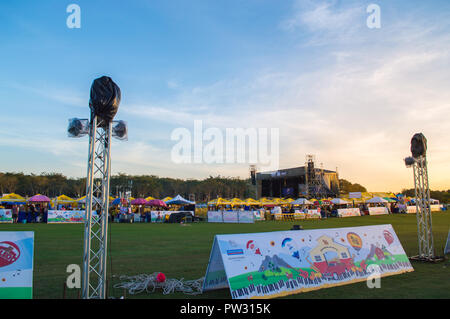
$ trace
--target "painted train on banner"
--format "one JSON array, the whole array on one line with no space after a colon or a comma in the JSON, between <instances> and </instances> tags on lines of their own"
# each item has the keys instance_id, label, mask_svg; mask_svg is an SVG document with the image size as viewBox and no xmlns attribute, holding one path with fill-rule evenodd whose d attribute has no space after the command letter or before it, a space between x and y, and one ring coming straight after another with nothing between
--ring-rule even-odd
<instances>
[{"instance_id":1,"label":"painted train on banner","mask_svg":"<svg viewBox=\"0 0 450 319\"><path fill-rule=\"evenodd\" d=\"M248 234L216 235L203 288L207 290L229 287L233 298L269 298L367 280L375 266L380 272L380 277L414 271L391 225L373 226L295 231L289 231Z\"/></svg>"}]
</instances>

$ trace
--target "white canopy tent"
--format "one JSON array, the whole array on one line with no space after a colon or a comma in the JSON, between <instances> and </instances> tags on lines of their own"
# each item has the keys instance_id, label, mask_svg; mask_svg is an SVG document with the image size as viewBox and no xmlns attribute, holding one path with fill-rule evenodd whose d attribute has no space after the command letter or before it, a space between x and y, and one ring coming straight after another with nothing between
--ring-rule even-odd
<instances>
[{"instance_id":1,"label":"white canopy tent","mask_svg":"<svg viewBox=\"0 0 450 319\"><path fill-rule=\"evenodd\" d=\"M298 198L298 199L290 203L290 205L312 205L313 203L309 201L305 198Z\"/></svg>"},{"instance_id":2,"label":"white canopy tent","mask_svg":"<svg viewBox=\"0 0 450 319\"><path fill-rule=\"evenodd\" d=\"M339 198L335 198L330 201L334 204L340 205L349 204L348 202L343 200Z\"/></svg>"},{"instance_id":3,"label":"white canopy tent","mask_svg":"<svg viewBox=\"0 0 450 319\"><path fill-rule=\"evenodd\" d=\"M388 203L388 201L383 198L379 197L374 197L366 201L366 203Z\"/></svg>"}]
</instances>

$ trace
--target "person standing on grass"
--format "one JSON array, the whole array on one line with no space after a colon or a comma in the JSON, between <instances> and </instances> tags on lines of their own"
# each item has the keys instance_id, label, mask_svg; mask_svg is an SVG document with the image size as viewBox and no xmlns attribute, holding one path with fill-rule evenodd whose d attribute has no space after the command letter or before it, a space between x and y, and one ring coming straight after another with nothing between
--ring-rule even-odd
<instances>
[{"instance_id":1,"label":"person standing on grass","mask_svg":"<svg viewBox=\"0 0 450 319\"><path fill-rule=\"evenodd\" d=\"M17 205L13 205L12 210L13 223L17 223L18 219L19 211L19 209Z\"/></svg>"}]
</instances>

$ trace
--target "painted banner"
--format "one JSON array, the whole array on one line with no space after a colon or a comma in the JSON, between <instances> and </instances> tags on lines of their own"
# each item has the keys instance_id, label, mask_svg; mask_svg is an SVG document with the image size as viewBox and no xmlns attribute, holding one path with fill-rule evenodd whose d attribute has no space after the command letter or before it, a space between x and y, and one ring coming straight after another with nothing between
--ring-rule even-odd
<instances>
[{"instance_id":1,"label":"painted banner","mask_svg":"<svg viewBox=\"0 0 450 319\"><path fill-rule=\"evenodd\" d=\"M236 211L222 211L223 222L226 223L237 223L239 222L238 213L240 212Z\"/></svg>"},{"instance_id":2,"label":"painted banner","mask_svg":"<svg viewBox=\"0 0 450 319\"><path fill-rule=\"evenodd\" d=\"M254 216L254 220L256 221L260 221L265 220L265 210L261 209L259 210L253 211Z\"/></svg>"},{"instance_id":3,"label":"painted banner","mask_svg":"<svg viewBox=\"0 0 450 319\"><path fill-rule=\"evenodd\" d=\"M306 214L301 210L294 210L294 219L297 220L305 219L306 218Z\"/></svg>"},{"instance_id":4,"label":"painted banner","mask_svg":"<svg viewBox=\"0 0 450 319\"><path fill-rule=\"evenodd\" d=\"M382 215L389 214L387 207L369 207L369 215Z\"/></svg>"},{"instance_id":5,"label":"painted banner","mask_svg":"<svg viewBox=\"0 0 450 319\"><path fill-rule=\"evenodd\" d=\"M0 223L13 223L12 210L10 209L0 209Z\"/></svg>"},{"instance_id":6,"label":"painted banner","mask_svg":"<svg viewBox=\"0 0 450 319\"><path fill-rule=\"evenodd\" d=\"M396 234L391 225L370 226L292 231L284 231L260 233L216 235L213 244L203 286L203 291L229 287L233 299L260 298L270 298L363 281L376 271L381 277L414 271Z\"/></svg>"},{"instance_id":7,"label":"painted banner","mask_svg":"<svg viewBox=\"0 0 450 319\"><path fill-rule=\"evenodd\" d=\"M407 213L410 214L414 214L418 211L417 210L416 206L407 206Z\"/></svg>"},{"instance_id":8,"label":"painted banner","mask_svg":"<svg viewBox=\"0 0 450 319\"><path fill-rule=\"evenodd\" d=\"M433 205L430 205L431 212L437 212L441 211L441 206L443 205L437 204Z\"/></svg>"},{"instance_id":9,"label":"painted banner","mask_svg":"<svg viewBox=\"0 0 450 319\"><path fill-rule=\"evenodd\" d=\"M86 214L84 210L49 210L48 212L47 223L84 223L85 219L85 214Z\"/></svg>"},{"instance_id":10,"label":"painted banner","mask_svg":"<svg viewBox=\"0 0 450 319\"><path fill-rule=\"evenodd\" d=\"M435 205L430 205L430 211L433 212L440 212L441 210L441 205L437 204ZM407 206L407 213L410 214L415 214L417 211L417 207L415 206Z\"/></svg>"},{"instance_id":11,"label":"painted banner","mask_svg":"<svg viewBox=\"0 0 450 319\"><path fill-rule=\"evenodd\" d=\"M360 192L349 192L349 194L348 198L351 199L358 199L362 198L362 193Z\"/></svg>"},{"instance_id":12,"label":"painted banner","mask_svg":"<svg viewBox=\"0 0 450 319\"><path fill-rule=\"evenodd\" d=\"M338 217L348 217L361 216L359 208L346 208L342 209L338 209Z\"/></svg>"},{"instance_id":13,"label":"painted banner","mask_svg":"<svg viewBox=\"0 0 450 319\"><path fill-rule=\"evenodd\" d=\"M316 208L318 209L309 209L305 211L307 220L308 219L312 219L321 218L321 212L320 208Z\"/></svg>"},{"instance_id":14,"label":"painted banner","mask_svg":"<svg viewBox=\"0 0 450 319\"><path fill-rule=\"evenodd\" d=\"M208 222L223 223L222 211L209 211L207 212Z\"/></svg>"},{"instance_id":15,"label":"painted banner","mask_svg":"<svg viewBox=\"0 0 450 319\"><path fill-rule=\"evenodd\" d=\"M0 299L32 299L33 268L34 246L34 232L0 232Z\"/></svg>"},{"instance_id":16,"label":"painted banner","mask_svg":"<svg viewBox=\"0 0 450 319\"><path fill-rule=\"evenodd\" d=\"M450 229L449 231L446 244L444 251L444 255L446 254L450 254Z\"/></svg>"},{"instance_id":17,"label":"painted banner","mask_svg":"<svg viewBox=\"0 0 450 319\"><path fill-rule=\"evenodd\" d=\"M254 223L255 217L254 219L254 215L252 211L208 211L207 215L208 217L208 222L225 223Z\"/></svg>"},{"instance_id":18,"label":"painted banner","mask_svg":"<svg viewBox=\"0 0 450 319\"><path fill-rule=\"evenodd\" d=\"M192 211L151 211L151 222L155 223L164 222L169 218L171 214L175 213L179 213L184 212L184 213L188 212L191 213L192 216L194 216L194 212Z\"/></svg>"},{"instance_id":19,"label":"painted banner","mask_svg":"<svg viewBox=\"0 0 450 319\"><path fill-rule=\"evenodd\" d=\"M238 214L238 222L241 223L254 223L254 216L253 212L249 211L239 211Z\"/></svg>"}]
</instances>

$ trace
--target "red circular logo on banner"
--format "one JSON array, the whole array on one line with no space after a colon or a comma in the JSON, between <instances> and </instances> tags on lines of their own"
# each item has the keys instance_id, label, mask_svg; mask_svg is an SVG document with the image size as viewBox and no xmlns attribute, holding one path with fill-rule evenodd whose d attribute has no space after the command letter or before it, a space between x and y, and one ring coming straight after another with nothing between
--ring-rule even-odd
<instances>
[{"instance_id":1,"label":"red circular logo on banner","mask_svg":"<svg viewBox=\"0 0 450 319\"><path fill-rule=\"evenodd\" d=\"M3 241L5 242L0 242L0 267L4 267L9 265L13 263L19 259L20 255L20 250L18 246L15 243L7 241Z\"/></svg>"}]
</instances>

